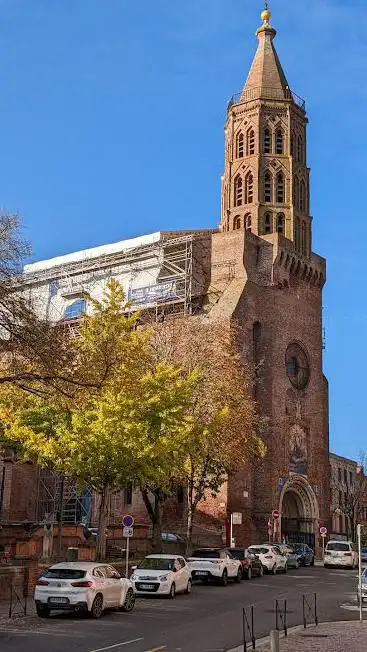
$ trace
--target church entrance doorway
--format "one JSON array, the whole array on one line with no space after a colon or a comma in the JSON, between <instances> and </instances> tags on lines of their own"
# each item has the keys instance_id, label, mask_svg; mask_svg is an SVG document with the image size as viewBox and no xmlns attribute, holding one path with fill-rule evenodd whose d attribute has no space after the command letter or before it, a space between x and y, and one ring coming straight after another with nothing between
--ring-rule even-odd
<instances>
[{"instance_id":1,"label":"church entrance doorway","mask_svg":"<svg viewBox=\"0 0 367 652\"><path fill-rule=\"evenodd\" d=\"M305 543L315 549L315 535L318 525L319 513L316 495L304 476L293 476L284 486L280 500L280 509L281 515L280 530L280 539L290 543Z\"/></svg>"}]
</instances>

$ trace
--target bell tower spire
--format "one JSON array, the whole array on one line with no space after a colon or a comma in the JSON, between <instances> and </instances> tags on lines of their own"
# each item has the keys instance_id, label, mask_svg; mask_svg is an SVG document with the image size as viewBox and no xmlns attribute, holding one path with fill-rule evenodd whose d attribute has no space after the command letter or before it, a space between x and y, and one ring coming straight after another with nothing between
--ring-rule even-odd
<instances>
[{"instance_id":1,"label":"bell tower spire","mask_svg":"<svg viewBox=\"0 0 367 652\"><path fill-rule=\"evenodd\" d=\"M262 24L257 30L258 46L242 92L229 101L225 131L226 142L225 153L225 172L222 178L222 207L221 230L247 229L260 236L269 236L277 232L294 243L295 250L303 257L311 256L311 218L309 212L309 172L306 162L306 132L307 120L304 101L291 91L274 45L274 40L277 33L271 22L271 14L267 2L261 14Z\"/></svg>"}]
</instances>

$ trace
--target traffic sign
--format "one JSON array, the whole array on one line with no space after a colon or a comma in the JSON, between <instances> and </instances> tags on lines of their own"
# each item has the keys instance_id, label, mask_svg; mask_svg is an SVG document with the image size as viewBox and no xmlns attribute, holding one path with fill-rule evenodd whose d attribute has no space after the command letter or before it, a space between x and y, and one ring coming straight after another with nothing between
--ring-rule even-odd
<instances>
[{"instance_id":1,"label":"traffic sign","mask_svg":"<svg viewBox=\"0 0 367 652\"><path fill-rule=\"evenodd\" d=\"M274 519L278 519L280 516L280 512L277 510L273 510L272 512L272 516Z\"/></svg>"},{"instance_id":2,"label":"traffic sign","mask_svg":"<svg viewBox=\"0 0 367 652\"><path fill-rule=\"evenodd\" d=\"M322 526L321 528L320 526L320 534L322 535L326 535L327 533L328 532L326 527Z\"/></svg>"},{"instance_id":3,"label":"traffic sign","mask_svg":"<svg viewBox=\"0 0 367 652\"><path fill-rule=\"evenodd\" d=\"M134 523L134 519L133 516L129 515L124 515L122 519L122 523L124 527L130 528L133 527Z\"/></svg>"},{"instance_id":4,"label":"traffic sign","mask_svg":"<svg viewBox=\"0 0 367 652\"><path fill-rule=\"evenodd\" d=\"M133 534L134 532L132 527L126 527L126 525L123 529L123 537L125 538L129 538L133 537Z\"/></svg>"}]
</instances>

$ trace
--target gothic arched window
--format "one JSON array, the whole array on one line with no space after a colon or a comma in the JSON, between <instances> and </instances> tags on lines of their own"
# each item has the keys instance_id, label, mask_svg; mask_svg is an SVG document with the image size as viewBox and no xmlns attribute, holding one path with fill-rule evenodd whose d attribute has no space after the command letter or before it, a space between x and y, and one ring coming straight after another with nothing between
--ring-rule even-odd
<instances>
[{"instance_id":1,"label":"gothic arched window","mask_svg":"<svg viewBox=\"0 0 367 652\"><path fill-rule=\"evenodd\" d=\"M290 153L292 157L295 157L295 136L293 131L291 132L290 141Z\"/></svg>"},{"instance_id":2,"label":"gothic arched window","mask_svg":"<svg viewBox=\"0 0 367 652\"><path fill-rule=\"evenodd\" d=\"M241 217L239 216L235 216L233 222L233 230L237 230L241 229Z\"/></svg>"},{"instance_id":3,"label":"gothic arched window","mask_svg":"<svg viewBox=\"0 0 367 652\"><path fill-rule=\"evenodd\" d=\"M297 160L301 163L303 163L304 159L304 148L303 139L301 135L299 135L297 141Z\"/></svg>"},{"instance_id":4,"label":"gothic arched window","mask_svg":"<svg viewBox=\"0 0 367 652\"><path fill-rule=\"evenodd\" d=\"M277 217L277 221L276 228L277 232L283 234L285 233L285 217L283 213L278 213Z\"/></svg>"},{"instance_id":5,"label":"gothic arched window","mask_svg":"<svg viewBox=\"0 0 367 652\"><path fill-rule=\"evenodd\" d=\"M245 178L245 204L249 204L253 203L253 176L251 172L248 172Z\"/></svg>"},{"instance_id":6,"label":"gothic arched window","mask_svg":"<svg viewBox=\"0 0 367 652\"><path fill-rule=\"evenodd\" d=\"M284 175L282 171L279 171L276 176L276 201L281 204L285 203L285 179Z\"/></svg>"},{"instance_id":7,"label":"gothic arched window","mask_svg":"<svg viewBox=\"0 0 367 652\"><path fill-rule=\"evenodd\" d=\"M247 131L247 155L253 155L255 152L255 133L253 129L252 128Z\"/></svg>"},{"instance_id":8,"label":"gothic arched window","mask_svg":"<svg viewBox=\"0 0 367 652\"><path fill-rule=\"evenodd\" d=\"M284 137L282 128L279 127L276 131L275 136L275 140L276 154L283 154L284 148Z\"/></svg>"},{"instance_id":9,"label":"gothic arched window","mask_svg":"<svg viewBox=\"0 0 367 652\"><path fill-rule=\"evenodd\" d=\"M264 153L271 153L271 133L269 128L265 128L264 131Z\"/></svg>"},{"instance_id":10,"label":"gothic arched window","mask_svg":"<svg viewBox=\"0 0 367 652\"><path fill-rule=\"evenodd\" d=\"M300 222L299 218L296 218L295 223L295 235L294 233L295 241L295 245L296 251L300 251Z\"/></svg>"},{"instance_id":11,"label":"gothic arched window","mask_svg":"<svg viewBox=\"0 0 367 652\"><path fill-rule=\"evenodd\" d=\"M264 202L271 202L272 200L272 177L271 173L267 170L264 175Z\"/></svg>"},{"instance_id":12,"label":"gothic arched window","mask_svg":"<svg viewBox=\"0 0 367 652\"><path fill-rule=\"evenodd\" d=\"M248 212L245 216L244 221L245 225L245 229L249 231L251 231L252 225L251 214L249 213Z\"/></svg>"},{"instance_id":13,"label":"gothic arched window","mask_svg":"<svg viewBox=\"0 0 367 652\"><path fill-rule=\"evenodd\" d=\"M237 135L236 144L236 157L239 158L243 158L244 156L244 136L242 132L241 132Z\"/></svg>"},{"instance_id":14,"label":"gothic arched window","mask_svg":"<svg viewBox=\"0 0 367 652\"><path fill-rule=\"evenodd\" d=\"M304 180L301 180L300 184L299 201L299 207L301 211L305 211L306 209L306 186Z\"/></svg>"},{"instance_id":15,"label":"gothic arched window","mask_svg":"<svg viewBox=\"0 0 367 652\"><path fill-rule=\"evenodd\" d=\"M299 180L297 176L295 176L293 182L293 203L296 208L299 208L299 195L300 191Z\"/></svg>"},{"instance_id":16,"label":"gothic arched window","mask_svg":"<svg viewBox=\"0 0 367 652\"><path fill-rule=\"evenodd\" d=\"M243 201L243 181L241 176L237 175L234 181L234 205L237 206L241 206Z\"/></svg>"},{"instance_id":17,"label":"gothic arched window","mask_svg":"<svg viewBox=\"0 0 367 652\"><path fill-rule=\"evenodd\" d=\"M268 212L267 212L264 217L264 233L267 234L272 233L273 231L272 217L272 213Z\"/></svg>"}]
</instances>

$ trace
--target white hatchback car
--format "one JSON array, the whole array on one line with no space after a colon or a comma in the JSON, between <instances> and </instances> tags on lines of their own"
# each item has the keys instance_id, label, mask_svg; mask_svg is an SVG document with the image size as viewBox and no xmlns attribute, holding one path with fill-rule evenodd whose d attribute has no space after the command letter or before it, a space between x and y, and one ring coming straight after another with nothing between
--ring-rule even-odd
<instances>
[{"instance_id":1,"label":"white hatchback car","mask_svg":"<svg viewBox=\"0 0 367 652\"><path fill-rule=\"evenodd\" d=\"M158 554L153 554L147 556L138 566L133 568L133 573L130 579L134 585L136 593L148 595L161 595L174 598L177 593L182 592L188 594L191 592L192 585L190 568L184 558L180 555Z\"/></svg>"},{"instance_id":2,"label":"white hatchback car","mask_svg":"<svg viewBox=\"0 0 367 652\"><path fill-rule=\"evenodd\" d=\"M287 572L287 557L281 554L279 550L270 544L265 544L257 546L250 546L248 549L249 552L259 558L263 566L267 571L268 573L272 573L274 576L279 571Z\"/></svg>"},{"instance_id":3,"label":"white hatchback car","mask_svg":"<svg viewBox=\"0 0 367 652\"><path fill-rule=\"evenodd\" d=\"M353 543L349 541L329 540L326 546L324 556L324 568L333 567L347 567L353 569L358 567L359 561L358 553Z\"/></svg>"},{"instance_id":4,"label":"white hatchback car","mask_svg":"<svg viewBox=\"0 0 367 652\"><path fill-rule=\"evenodd\" d=\"M52 610L72 610L82 613L88 613L94 618L99 618L105 609L112 608L118 608L124 611L131 611L135 605L135 594L133 585L130 580L121 577L115 568L107 564L88 562L63 562L53 566L43 573L37 582L34 594L35 603L38 616L44 618L49 616Z\"/></svg>"},{"instance_id":5,"label":"white hatchback car","mask_svg":"<svg viewBox=\"0 0 367 652\"><path fill-rule=\"evenodd\" d=\"M206 583L210 581L215 581L220 582L223 586L227 585L228 579L232 579L237 582L242 581L242 565L240 560L233 557L227 549L213 548L203 548L194 551L189 559L189 563L193 579L199 579Z\"/></svg>"}]
</instances>

